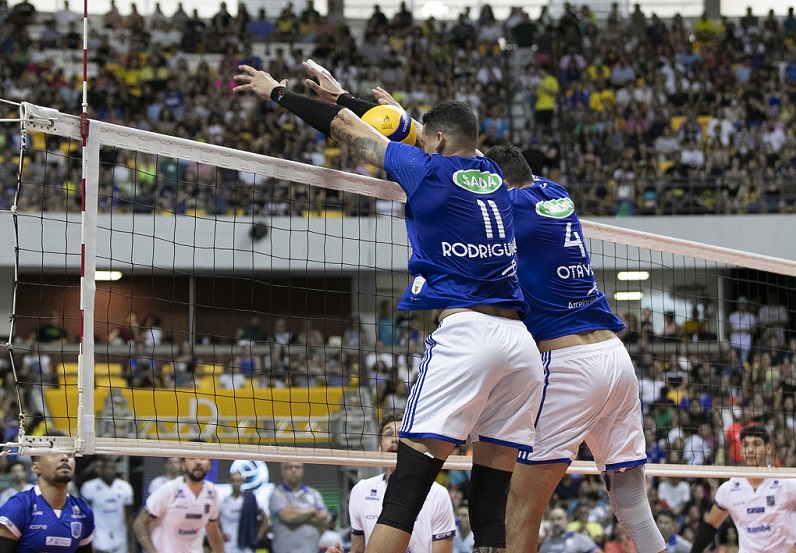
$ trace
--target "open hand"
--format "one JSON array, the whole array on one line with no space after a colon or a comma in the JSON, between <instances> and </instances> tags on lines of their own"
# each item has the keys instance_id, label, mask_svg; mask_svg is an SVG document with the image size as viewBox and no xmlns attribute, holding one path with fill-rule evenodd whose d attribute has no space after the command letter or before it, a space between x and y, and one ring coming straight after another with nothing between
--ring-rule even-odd
<instances>
[{"instance_id":1,"label":"open hand","mask_svg":"<svg viewBox=\"0 0 796 553\"><path fill-rule=\"evenodd\" d=\"M342 94L346 92L339 83L327 69L310 59L301 64L318 82L311 79L305 79L305 85L317 93L322 101L332 104L336 104L338 97Z\"/></svg>"},{"instance_id":2,"label":"open hand","mask_svg":"<svg viewBox=\"0 0 796 553\"><path fill-rule=\"evenodd\" d=\"M270 100L273 89L279 86L287 86L288 81L286 79L280 82L276 81L269 73L263 71L259 71L248 65L240 65L239 68L243 73L235 76L234 81L239 84L232 90L236 92L252 91L261 97Z\"/></svg>"},{"instance_id":3,"label":"open hand","mask_svg":"<svg viewBox=\"0 0 796 553\"><path fill-rule=\"evenodd\" d=\"M388 92L381 87L377 87L372 90L373 94L377 99L379 104L384 105L390 105L398 108L405 111L399 102Z\"/></svg>"}]
</instances>

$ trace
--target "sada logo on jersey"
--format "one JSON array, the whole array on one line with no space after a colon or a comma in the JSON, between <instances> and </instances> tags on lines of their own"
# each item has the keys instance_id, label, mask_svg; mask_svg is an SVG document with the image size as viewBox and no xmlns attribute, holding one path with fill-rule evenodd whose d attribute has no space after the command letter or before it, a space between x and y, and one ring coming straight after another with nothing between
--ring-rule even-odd
<instances>
[{"instance_id":1,"label":"sada logo on jersey","mask_svg":"<svg viewBox=\"0 0 796 553\"><path fill-rule=\"evenodd\" d=\"M536 204L536 212L543 217L550 217L554 219L562 219L571 215L575 210L575 204L570 198L560 198L553 200L548 200L544 202L540 202Z\"/></svg>"},{"instance_id":2,"label":"sada logo on jersey","mask_svg":"<svg viewBox=\"0 0 796 553\"><path fill-rule=\"evenodd\" d=\"M569 198L559 198L561 199L556 199L539 202L536 205L536 212L541 216L559 219L567 217L574 212L574 202Z\"/></svg>"},{"instance_id":3,"label":"sada logo on jersey","mask_svg":"<svg viewBox=\"0 0 796 553\"><path fill-rule=\"evenodd\" d=\"M466 190L479 194L489 194L499 189L503 182L501 177L497 174L475 169L463 170L456 171L453 175L453 180L456 185Z\"/></svg>"}]
</instances>

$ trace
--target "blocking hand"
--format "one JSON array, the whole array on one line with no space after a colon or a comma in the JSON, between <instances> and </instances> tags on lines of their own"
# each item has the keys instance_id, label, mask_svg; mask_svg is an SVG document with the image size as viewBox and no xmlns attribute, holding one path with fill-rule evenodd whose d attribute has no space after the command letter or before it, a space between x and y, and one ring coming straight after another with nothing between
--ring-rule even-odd
<instances>
[{"instance_id":1,"label":"blocking hand","mask_svg":"<svg viewBox=\"0 0 796 553\"><path fill-rule=\"evenodd\" d=\"M317 93L322 101L332 104L336 104L338 97L342 94L346 92L339 83L327 69L310 59L302 63L303 67L318 81L316 82L311 79L305 79L305 85Z\"/></svg>"},{"instance_id":2,"label":"blocking hand","mask_svg":"<svg viewBox=\"0 0 796 553\"><path fill-rule=\"evenodd\" d=\"M234 81L239 84L232 90L236 92L252 91L263 98L270 99L272 90L279 86L287 86L287 79L280 82L276 81L269 73L263 71L259 71L248 65L240 65L239 68L243 73L235 76Z\"/></svg>"}]
</instances>

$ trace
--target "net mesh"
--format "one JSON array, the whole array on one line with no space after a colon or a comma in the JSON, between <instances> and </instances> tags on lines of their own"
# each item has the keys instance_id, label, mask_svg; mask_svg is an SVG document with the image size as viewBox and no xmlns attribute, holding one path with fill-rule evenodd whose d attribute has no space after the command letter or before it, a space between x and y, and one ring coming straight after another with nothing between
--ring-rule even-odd
<instances>
[{"instance_id":1,"label":"net mesh","mask_svg":"<svg viewBox=\"0 0 796 553\"><path fill-rule=\"evenodd\" d=\"M431 314L395 312L396 302L408 283L405 266L409 255L398 186L381 180L95 122L96 182L96 227L88 236L96 245L97 282L95 296L86 313L95 343L78 364L81 302L81 227L80 152L70 117L37 111L30 130L17 204L20 251L14 354L29 434L58 431L77 436L79 374L94 380L93 406L83 406L96 415L97 449L160 455L201 450L217 457L282 459L296 454L319 462L384 464L384 457L366 452L375 449L376 420L385 412L403 408L422 356L425 337L435 327ZM789 361L796 348L794 335L796 272L792 263L583 222L593 266L559 267L562 278L594 269L600 287L629 328L621 334L638 367L649 453L679 475L674 465L735 465L737 452L724 433L737 420L758 420L774 431L778 466L794 467L794 372ZM349 165L346 152L320 142L311 146L340 166ZM758 323L746 339L742 313L755 313ZM585 446L575 470L594 471ZM362 167L360 172L380 176L373 168Z\"/></svg>"}]
</instances>

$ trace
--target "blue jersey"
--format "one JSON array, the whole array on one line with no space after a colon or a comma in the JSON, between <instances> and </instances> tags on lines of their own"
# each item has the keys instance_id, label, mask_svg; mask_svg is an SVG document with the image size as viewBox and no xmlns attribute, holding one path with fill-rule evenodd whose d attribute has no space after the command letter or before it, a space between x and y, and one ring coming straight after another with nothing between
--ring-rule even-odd
<instances>
[{"instance_id":1,"label":"blue jersey","mask_svg":"<svg viewBox=\"0 0 796 553\"><path fill-rule=\"evenodd\" d=\"M18 540L17 553L42 553L46 552L73 553L80 547L91 542L95 528L93 511L83 499L68 495L64 506L58 515L43 498L39 486L17 494L10 499L0 508L0 523L7 528Z\"/></svg>"},{"instance_id":2,"label":"blue jersey","mask_svg":"<svg viewBox=\"0 0 796 553\"><path fill-rule=\"evenodd\" d=\"M483 157L448 157L437 154L430 155L415 147L392 141L387 147L384 165L389 177L399 183L406 193L405 221L412 252L408 267L412 282L398 304L398 310L420 310L465 307L488 304L524 312L525 305L516 275L516 246L510 199L499 169L491 160Z\"/></svg>"},{"instance_id":3,"label":"blue jersey","mask_svg":"<svg viewBox=\"0 0 796 553\"><path fill-rule=\"evenodd\" d=\"M528 309L524 322L537 341L548 340L585 331L605 329L618 331L624 328L622 321L612 313L604 293L598 289L579 219L574 210L574 204L562 185L535 176L533 185L510 191L515 219L518 223L515 230L518 248L518 274Z\"/></svg>"}]
</instances>

